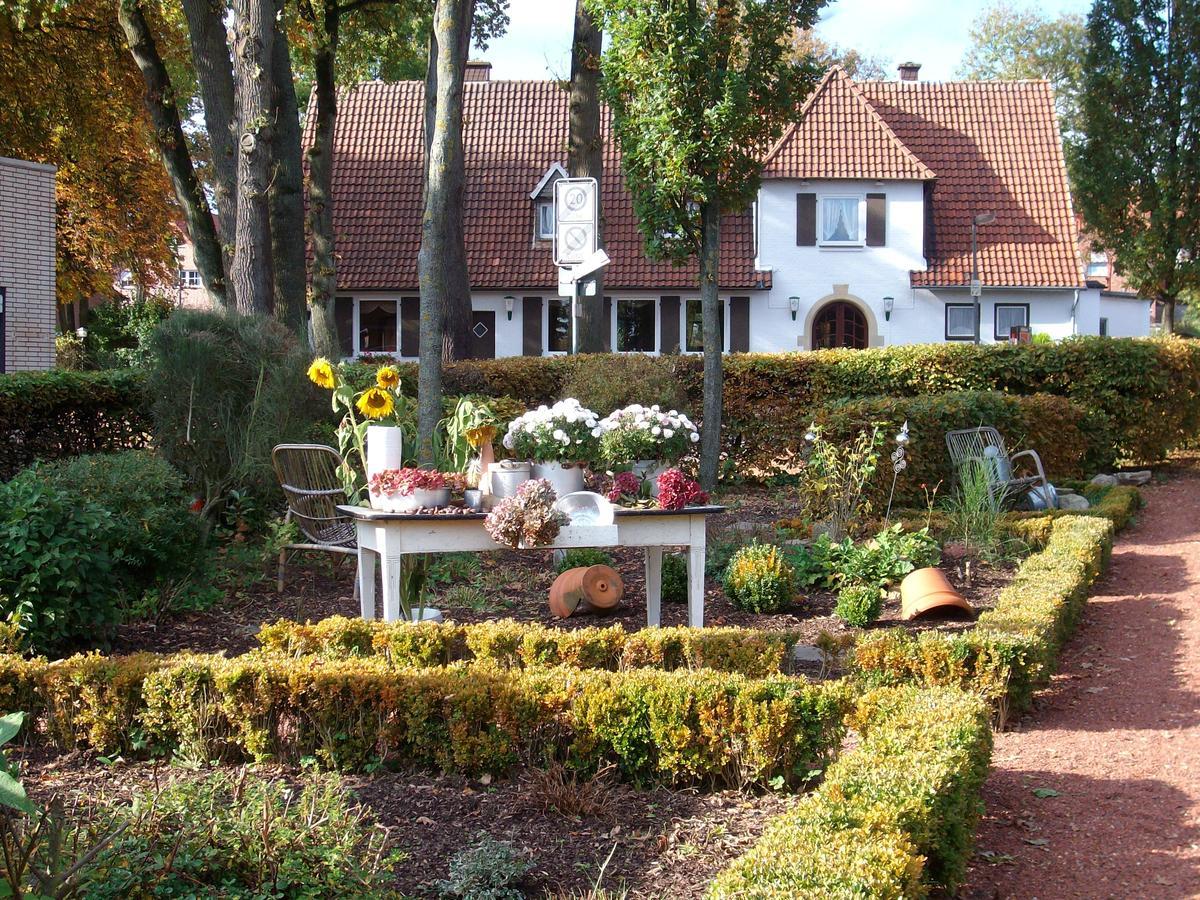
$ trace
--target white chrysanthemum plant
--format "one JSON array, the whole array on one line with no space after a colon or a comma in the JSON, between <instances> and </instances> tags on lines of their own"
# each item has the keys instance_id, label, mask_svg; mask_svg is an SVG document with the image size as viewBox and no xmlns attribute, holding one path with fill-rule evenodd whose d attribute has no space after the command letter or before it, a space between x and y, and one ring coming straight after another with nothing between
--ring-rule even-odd
<instances>
[{"instance_id":1,"label":"white chrysanthemum plant","mask_svg":"<svg viewBox=\"0 0 1200 900\"><path fill-rule=\"evenodd\" d=\"M616 410L600 422L598 427L601 456L606 463L617 466L641 461L676 462L688 453L700 439L698 428L686 415L675 410L663 411L658 405L646 406L633 404L622 409Z\"/></svg>"},{"instance_id":2,"label":"white chrysanthemum plant","mask_svg":"<svg viewBox=\"0 0 1200 900\"><path fill-rule=\"evenodd\" d=\"M599 432L598 416L572 397L549 406L543 405L520 416L511 422L501 443L516 458L530 460L536 463L577 463L593 461L597 456Z\"/></svg>"}]
</instances>

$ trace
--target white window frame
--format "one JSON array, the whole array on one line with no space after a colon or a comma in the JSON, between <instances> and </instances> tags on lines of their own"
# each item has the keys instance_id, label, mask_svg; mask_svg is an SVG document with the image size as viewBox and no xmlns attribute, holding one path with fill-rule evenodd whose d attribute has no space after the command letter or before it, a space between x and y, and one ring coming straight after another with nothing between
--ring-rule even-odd
<instances>
[{"instance_id":1,"label":"white window frame","mask_svg":"<svg viewBox=\"0 0 1200 900\"><path fill-rule=\"evenodd\" d=\"M1102 278L1106 278L1110 276L1110 265L1107 254L1102 252L1094 252L1090 256L1086 271L1087 277ZM1099 265L1103 266L1103 272L1093 272L1093 267Z\"/></svg>"},{"instance_id":2,"label":"white window frame","mask_svg":"<svg viewBox=\"0 0 1200 900\"><path fill-rule=\"evenodd\" d=\"M362 302L393 302L395 306L395 350L391 355L398 359L411 359L401 356L401 298L397 296L354 296L353 301L353 314L352 318L354 359L360 358L365 352L369 352L373 355L381 355L387 351L363 351L361 344L361 326L360 311Z\"/></svg>"},{"instance_id":3,"label":"white window frame","mask_svg":"<svg viewBox=\"0 0 1200 900\"><path fill-rule=\"evenodd\" d=\"M535 237L539 240L553 240L555 236L554 205L553 200L539 198L535 205ZM543 221L544 214L548 211L549 225L548 230L544 227L547 223Z\"/></svg>"},{"instance_id":4,"label":"white window frame","mask_svg":"<svg viewBox=\"0 0 1200 900\"><path fill-rule=\"evenodd\" d=\"M551 321L549 315L551 305L555 302L562 301L568 308L569 317L570 311L571 298L558 296L548 296L544 298L542 313L542 355L551 356L570 355L570 349L564 350L551 350L549 344ZM573 329L576 323L571 322ZM568 340L571 334L568 333Z\"/></svg>"},{"instance_id":5,"label":"white window frame","mask_svg":"<svg viewBox=\"0 0 1200 900\"><path fill-rule=\"evenodd\" d=\"M680 340L680 354L701 355L703 350L687 350L687 306L689 302L701 303L703 299L698 296L686 297L681 298L679 330ZM729 353L730 331L730 305L729 298L723 296L719 298L722 308L723 330L723 345L721 349L723 354Z\"/></svg>"},{"instance_id":6,"label":"white window frame","mask_svg":"<svg viewBox=\"0 0 1200 900\"><path fill-rule=\"evenodd\" d=\"M610 317L610 332L613 352L625 354L640 353L648 355L659 355L660 351L661 331L661 305L659 297L630 296L623 297L613 296ZM619 333L618 324L619 305L623 302L636 302L638 301L649 301L653 303L654 311L653 319L654 325L654 345L652 350L618 350Z\"/></svg>"},{"instance_id":7,"label":"white window frame","mask_svg":"<svg viewBox=\"0 0 1200 900\"><path fill-rule=\"evenodd\" d=\"M180 268L180 281L181 285L184 289L193 290L201 289L203 285L202 279L198 270L192 269Z\"/></svg>"},{"instance_id":8,"label":"white window frame","mask_svg":"<svg viewBox=\"0 0 1200 900\"><path fill-rule=\"evenodd\" d=\"M866 215L866 194L835 193L837 194L818 194L816 216L817 246L824 248L847 248L852 249L865 247ZM822 233L822 227L824 218L823 209L825 202L834 200L845 201L855 201L858 205L858 239L848 241L840 241L824 240Z\"/></svg>"}]
</instances>

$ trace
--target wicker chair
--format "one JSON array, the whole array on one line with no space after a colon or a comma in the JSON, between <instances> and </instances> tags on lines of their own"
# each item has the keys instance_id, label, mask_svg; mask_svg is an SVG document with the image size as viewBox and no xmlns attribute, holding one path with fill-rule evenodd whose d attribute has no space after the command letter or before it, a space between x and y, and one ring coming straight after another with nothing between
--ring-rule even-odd
<instances>
[{"instance_id":1,"label":"wicker chair","mask_svg":"<svg viewBox=\"0 0 1200 900\"><path fill-rule=\"evenodd\" d=\"M995 427L986 426L970 429L951 431L946 434L945 441L956 472L960 472L965 463L974 462L979 463L988 474L993 494L1000 494L1002 499L1015 500L1025 488L1041 488L1041 494L1049 505L1055 502L1039 454L1033 450L1025 450L1009 456L1002 437ZM1015 475L1014 463L1021 458L1028 458L1037 474L1019 477Z\"/></svg>"},{"instance_id":2,"label":"wicker chair","mask_svg":"<svg viewBox=\"0 0 1200 900\"><path fill-rule=\"evenodd\" d=\"M294 521L307 542L288 543L280 552L278 574L278 591L283 592L285 565L292 552L299 550L316 550L349 555L357 555L356 532L353 520L337 511L337 506L348 502L338 470L343 461L336 451L327 446L306 444L282 444L275 447L272 454L273 464L288 505L286 521ZM358 595L358 584L355 578L354 597Z\"/></svg>"}]
</instances>

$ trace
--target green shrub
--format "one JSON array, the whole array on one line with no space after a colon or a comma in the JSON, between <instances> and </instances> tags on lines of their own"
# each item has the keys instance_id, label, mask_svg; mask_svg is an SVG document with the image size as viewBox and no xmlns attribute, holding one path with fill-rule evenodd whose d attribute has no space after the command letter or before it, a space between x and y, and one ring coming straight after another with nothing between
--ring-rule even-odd
<instances>
[{"instance_id":1,"label":"green shrub","mask_svg":"<svg viewBox=\"0 0 1200 900\"><path fill-rule=\"evenodd\" d=\"M613 566L613 560L610 554L602 550L591 548L573 548L566 551L557 566L556 572L561 573L573 568L597 565Z\"/></svg>"},{"instance_id":2,"label":"green shrub","mask_svg":"<svg viewBox=\"0 0 1200 900\"><path fill-rule=\"evenodd\" d=\"M156 446L186 477L203 498L205 515L217 513L235 489L274 500L279 494L269 457L274 444L304 440L316 421L324 415L324 402L307 378L308 352L284 326L268 318L184 310L176 312L155 331L151 340L153 360L146 382L152 405Z\"/></svg>"},{"instance_id":3,"label":"green shrub","mask_svg":"<svg viewBox=\"0 0 1200 900\"><path fill-rule=\"evenodd\" d=\"M811 562L806 564L809 578L824 573L818 580L833 588L848 585L869 585L879 588L894 586L915 569L935 565L940 561L941 553L936 541L925 528L906 532L902 523L897 523L882 530L868 540L856 543L849 538L834 543L827 535L820 536L812 545L808 552Z\"/></svg>"},{"instance_id":4,"label":"green shrub","mask_svg":"<svg viewBox=\"0 0 1200 900\"><path fill-rule=\"evenodd\" d=\"M150 427L145 376L133 369L99 372L31 372L0 375L0 480L7 479L37 460L49 460L86 453L109 452L148 445Z\"/></svg>"},{"instance_id":5,"label":"green shrub","mask_svg":"<svg viewBox=\"0 0 1200 900\"><path fill-rule=\"evenodd\" d=\"M667 553L662 556L661 579L661 597L664 602L679 603L687 602L688 596L688 563L685 555L677 553Z\"/></svg>"},{"instance_id":6,"label":"green shrub","mask_svg":"<svg viewBox=\"0 0 1200 900\"><path fill-rule=\"evenodd\" d=\"M119 619L119 584L112 546L114 527L112 515L98 505L45 481L36 471L29 470L0 485L0 616L17 620L31 648L39 652L55 652L81 641L103 639Z\"/></svg>"},{"instance_id":7,"label":"green shrub","mask_svg":"<svg viewBox=\"0 0 1200 900\"><path fill-rule=\"evenodd\" d=\"M38 471L42 478L61 490L108 510L111 521L109 543L122 590L129 596L136 597L153 585L182 581L194 575L206 557L206 543L202 520L189 508L191 500L180 473L164 460L147 451L140 450L114 454L86 455L41 466Z\"/></svg>"},{"instance_id":8,"label":"green shrub","mask_svg":"<svg viewBox=\"0 0 1200 900\"><path fill-rule=\"evenodd\" d=\"M332 616L317 623L300 624L283 620L262 626L257 638L266 652L291 656L317 655L332 658L379 655L385 657L391 665L407 667L434 666L463 661L487 661L505 667L564 666L615 670L705 668L757 677L784 672L786 656L799 637L788 632L770 632L741 628L647 628L629 633L618 625L567 630L507 620L461 625L429 622L411 625Z\"/></svg>"},{"instance_id":9,"label":"green shrub","mask_svg":"<svg viewBox=\"0 0 1200 900\"><path fill-rule=\"evenodd\" d=\"M526 895L518 886L524 877L535 865L524 857L509 843L496 840L481 833L474 844L456 854L450 863L448 877L437 885L441 896L463 900L522 900Z\"/></svg>"},{"instance_id":10,"label":"green shrub","mask_svg":"<svg viewBox=\"0 0 1200 900\"><path fill-rule=\"evenodd\" d=\"M150 362L149 341L154 329L170 314L173 305L168 298L149 296L141 299L113 298L91 310L87 323L87 335L82 341L86 366L101 369L145 366Z\"/></svg>"},{"instance_id":11,"label":"green shrub","mask_svg":"<svg viewBox=\"0 0 1200 900\"><path fill-rule=\"evenodd\" d=\"M991 739L987 707L981 698L952 689L917 689L911 687L872 692L863 697L852 719L862 741L830 766L819 789L770 822L756 845L717 876L708 894L712 900L853 897L896 899L925 896L933 887L952 893L965 873L980 809L979 794L990 763Z\"/></svg>"},{"instance_id":12,"label":"green shrub","mask_svg":"<svg viewBox=\"0 0 1200 900\"><path fill-rule=\"evenodd\" d=\"M141 795L132 806L113 806L80 826L92 840L107 832L121 829L94 859L83 866L78 895L93 898L219 896L229 898L295 898L325 896L392 897L393 868L400 856L388 848L387 830L368 822L363 808L347 804L346 789L335 775L306 775L299 791L285 781L214 773L197 780L178 780L163 790Z\"/></svg>"},{"instance_id":13,"label":"green shrub","mask_svg":"<svg viewBox=\"0 0 1200 900\"><path fill-rule=\"evenodd\" d=\"M729 599L741 609L760 613L777 612L789 606L795 593L793 572L779 549L773 545L754 543L736 552L727 567L724 576L724 588Z\"/></svg>"},{"instance_id":14,"label":"green shrub","mask_svg":"<svg viewBox=\"0 0 1200 900\"><path fill-rule=\"evenodd\" d=\"M865 628L878 619L883 607L883 597L879 588L870 584L850 584L840 588L834 612L848 624L855 627Z\"/></svg>"},{"instance_id":15,"label":"green shrub","mask_svg":"<svg viewBox=\"0 0 1200 900\"><path fill-rule=\"evenodd\" d=\"M635 353L614 355L582 354L574 357L571 370L560 387L561 397L575 397L586 407L603 416L636 402L645 406L660 405L664 410L677 409L686 410L689 406L680 378L676 375L673 364L679 357L663 359Z\"/></svg>"},{"instance_id":16,"label":"green shrub","mask_svg":"<svg viewBox=\"0 0 1200 900\"><path fill-rule=\"evenodd\" d=\"M294 764L309 759L331 768L356 770L386 762L464 773L500 772L553 756L588 774L609 763L633 781L761 783L777 778L793 783L822 762L840 741L848 687L836 681L814 685L785 675L756 679L708 670L666 672L646 669L623 672L561 668L502 669L491 663L425 669L392 667L385 657L334 659L254 653L228 660L218 656L77 657L59 664L0 665L0 695L28 700L27 708L45 722L40 730L58 746L134 756L154 753L192 761L272 759Z\"/></svg>"}]
</instances>

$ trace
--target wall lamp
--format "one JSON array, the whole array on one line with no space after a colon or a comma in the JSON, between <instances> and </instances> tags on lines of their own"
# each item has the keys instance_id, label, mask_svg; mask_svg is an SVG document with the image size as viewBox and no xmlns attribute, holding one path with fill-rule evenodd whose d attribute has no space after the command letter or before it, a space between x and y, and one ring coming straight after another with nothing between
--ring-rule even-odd
<instances>
[{"instance_id":1,"label":"wall lamp","mask_svg":"<svg viewBox=\"0 0 1200 900\"><path fill-rule=\"evenodd\" d=\"M894 297L890 296L886 296L882 298L883 300L883 306L885 317L885 321L890 321L891 314L894 308Z\"/></svg>"},{"instance_id":2,"label":"wall lamp","mask_svg":"<svg viewBox=\"0 0 1200 900\"><path fill-rule=\"evenodd\" d=\"M792 321L796 321L799 307L799 296L790 296L788 300Z\"/></svg>"},{"instance_id":3,"label":"wall lamp","mask_svg":"<svg viewBox=\"0 0 1200 900\"><path fill-rule=\"evenodd\" d=\"M503 298L504 305L508 321L511 321L512 319L515 302L515 298L509 294Z\"/></svg>"}]
</instances>

